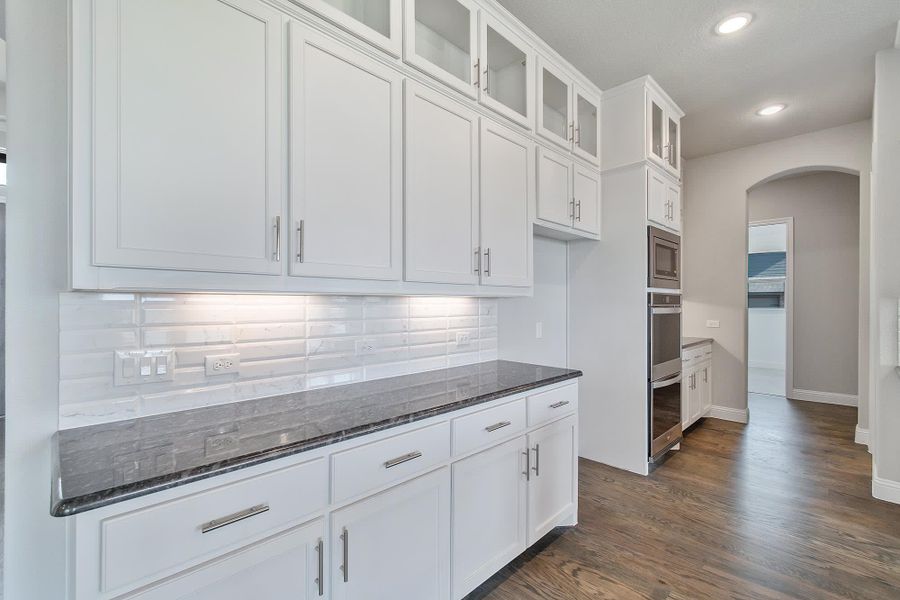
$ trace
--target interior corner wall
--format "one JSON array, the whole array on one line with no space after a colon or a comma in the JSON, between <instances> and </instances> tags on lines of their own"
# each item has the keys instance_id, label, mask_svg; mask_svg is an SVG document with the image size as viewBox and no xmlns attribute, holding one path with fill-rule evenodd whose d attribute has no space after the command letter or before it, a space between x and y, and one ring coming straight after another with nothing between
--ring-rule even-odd
<instances>
[{"instance_id":1,"label":"interior corner wall","mask_svg":"<svg viewBox=\"0 0 900 600\"><path fill-rule=\"evenodd\" d=\"M507 298L498 300L498 358L558 367L568 367L568 285L567 280L568 266L568 250L566 242L542 237L534 237L534 276L533 297ZM537 337L538 323L541 329L541 338Z\"/></svg>"},{"instance_id":2,"label":"interior corner wall","mask_svg":"<svg viewBox=\"0 0 900 600\"><path fill-rule=\"evenodd\" d=\"M861 203L868 203L868 183L871 164L871 120L847 125L684 161L683 287L684 299L683 327L685 336L713 337L716 342L716 374L714 406L743 410L747 408L747 310L746 288L748 211L746 194L750 188L777 175L808 170L840 170L860 174ZM868 290L860 290L860 331L868 332ZM861 224L860 239L864 245L869 243L868 228ZM706 320L719 320L720 328L706 328ZM861 214L867 214L867 207L861 207Z\"/></svg>"},{"instance_id":3,"label":"interior corner wall","mask_svg":"<svg viewBox=\"0 0 900 600\"><path fill-rule=\"evenodd\" d=\"M872 185L873 263L872 274L874 315L872 332L877 338L873 341L874 399L872 417L873 426L871 445L874 457L873 493L876 497L900 503L900 391L900 373L897 369L900 359L898 355L898 300L900 296L900 271L896 262L900 254L900 201L900 108L900 48L879 52L876 59L876 76L873 138Z\"/></svg>"},{"instance_id":4,"label":"interior corner wall","mask_svg":"<svg viewBox=\"0 0 900 600\"><path fill-rule=\"evenodd\" d=\"M860 189L858 176L832 171L818 171L771 181L751 189L747 198L750 222L792 217L793 221L793 371L793 388L797 390L856 397L860 378L858 368L859 311ZM784 322L774 336L785 339Z\"/></svg>"},{"instance_id":5,"label":"interior corner wall","mask_svg":"<svg viewBox=\"0 0 900 600\"><path fill-rule=\"evenodd\" d=\"M66 522L50 516L51 440L58 422L58 295L67 285L68 147L68 0L7 0L9 94L8 98L10 154L7 212L7 322L7 390L4 565L4 597L11 599L61 599L66 597Z\"/></svg>"}]
</instances>

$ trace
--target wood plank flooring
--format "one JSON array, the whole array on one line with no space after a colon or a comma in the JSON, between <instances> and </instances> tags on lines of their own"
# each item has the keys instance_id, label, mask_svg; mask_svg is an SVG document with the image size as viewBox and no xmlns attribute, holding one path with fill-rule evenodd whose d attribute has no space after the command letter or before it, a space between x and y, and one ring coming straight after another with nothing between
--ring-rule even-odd
<instances>
[{"instance_id":1,"label":"wood plank flooring","mask_svg":"<svg viewBox=\"0 0 900 600\"><path fill-rule=\"evenodd\" d=\"M588 461L580 461L580 524L575 528L557 530L470 595L467 600L610 599L620 600L784 599L900 599L900 507L871 498L871 461L865 447L853 443L856 408L791 401L769 396L753 396L750 403L751 423L747 426L707 418L689 432L681 448L647 478Z\"/></svg>"}]
</instances>

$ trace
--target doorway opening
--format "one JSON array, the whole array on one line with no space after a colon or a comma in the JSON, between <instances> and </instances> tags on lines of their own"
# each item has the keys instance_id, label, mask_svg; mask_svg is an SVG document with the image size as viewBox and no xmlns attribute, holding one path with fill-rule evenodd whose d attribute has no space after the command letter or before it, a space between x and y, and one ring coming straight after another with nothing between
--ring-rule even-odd
<instances>
[{"instance_id":1,"label":"doorway opening","mask_svg":"<svg viewBox=\"0 0 900 600\"><path fill-rule=\"evenodd\" d=\"M793 219L788 217L752 222L748 228L748 298L748 389L749 393L787 397L792 386L789 382L790 369L788 363L792 354L791 323L793 296Z\"/></svg>"}]
</instances>

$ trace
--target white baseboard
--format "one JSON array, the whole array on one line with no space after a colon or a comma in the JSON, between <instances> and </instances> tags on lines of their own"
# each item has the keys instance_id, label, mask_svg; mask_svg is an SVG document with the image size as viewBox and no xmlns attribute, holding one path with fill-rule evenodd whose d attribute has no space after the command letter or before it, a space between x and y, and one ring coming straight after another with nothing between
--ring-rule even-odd
<instances>
[{"instance_id":1,"label":"white baseboard","mask_svg":"<svg viewBox=\"0 0 900 600\"><path fill-rule=\"evenodd\" d=\"M854 406L858 406L858 397L855 395L799 389L795 389L791 391L789 398L795 400L814 402L837 405Z\"/></svg>"},{"instance_id":2,"label":"white baseboard","mask_svg":"<svg viewBox=\"0 0 900 600\"><path fill-rule=\"evenodd\" d=\"M748 368L752 368L772 370L784 371L786 368L785 364L781 363L770 362L760 361L748 361Z\"/></svg>"},{"instance_id":3,"label":"white baseboard","mask_svg":"<svg viewBox=\"0 0 900 600\"><path fill-rule=\"evenodd\" d=\"M713 405L709 410L706 416L712 418L748 424L749 418L749 413L748 409L738 409L727 407L717 406Z\"/></svg>"},{"instance_id":4,"label":"white baseboard","mask_svg":"<svg viewBox=\"0 0 900 600\"><path fill-rule=\"evenodd\" d=\"M900 482L880 478L877 471L877 467L873 462L873 471L872 494L876 499L882 500L900 505Z\"/></svg>"},{"instance_id":5,"label":"white baseboard","mask_svg":"<svg viewBox=\"0 0 900 600\"><path fill-rule=\"evenodd\" d=\"M870 434L868 429L861 428L858 424L855 430L855 443L864 445L869 446Z\"/></svg>"}]
</instances>

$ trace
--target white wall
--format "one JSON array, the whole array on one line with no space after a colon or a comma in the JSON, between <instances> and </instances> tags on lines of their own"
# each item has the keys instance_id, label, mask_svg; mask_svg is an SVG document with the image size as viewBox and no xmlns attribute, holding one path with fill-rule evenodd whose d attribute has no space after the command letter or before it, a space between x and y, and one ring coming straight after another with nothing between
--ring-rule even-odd
<instances>
[{"instance_id":1,"label":"white wall","mask_svg":"<svg viewBox=\"0 0 900 600\"><path fill-rule=\"evenodd\" d=\"M900 295L900 268L897 261L900 256L900 163L900 57L900 49L881 51L877 56L876 71L873 153L873 270L873 337L874 389L872 446L874 457L873 495L900 504L900 389L900 373L895 369L900 362L898 355L898 299Z\"/></svg>"},{"instance_id":2,"label":"white wall","mask_svg":"<svg viewBox=\"0 0 900 600\"><path fill-rule=\"evenodd\" d=\"M750 222L789 217L793 219L794 291L793 330L793 389L800 391L789 395L800 398L808 391L837 395L830 398L836 402L853 403L858 390L859 288L859 177L844 173L819 171L771 181L751 189L748 196Z\"/></svg>"},{"instance_id":3,"label":"white wall","mask_svg":"<svg viewBox=\"0 0 900 600\"><path fill-rule=\"evenodd\" d=\"M67 284L67 161L68 2L64 0L7 0L9 59L9 140L15 151L10 157L7 235L7 344L13 351L7 353L7 392L5 504L4 599L54 600L65 598L65 566L66 538L64 521L49 515L49 487L51 479L51 438L57 427L58 401L58 295Z\"/></svg>"},{"instance_id":4,"label":"white wall","mask_svg":"<svg viewBox=\"0 0 900 600\"><path fill-rule=\"evenodd\" d=\"M534 297L499 299L498 324L499 358L558 367L568 367L567 305L568 301L567 270L567 242L540 237L535 237L534 242ZM536 325L541 324L542 336L539 340L536 336Z\"/></svg>"},{"instance_id":5,"label":"white wall","mask_svg":"<svg viewBox=\"0 0 900 600\"><path fill-rule=\"evenodd\" d=\"M747 345L746 302L747 227L748 219L747 192L751 187L780 174L820 167L836 167L860 173L860 237L864 250L860 256L860 264L868 265L869 179L871 144L871 121L865 121L686 161L684 165L684 215L683 252L684 327L685 335L714 337L718 345L716 359L716 405L743 411L747 405L746 361ZM860 331L868 331L868 296L863 292L860 299ZM867 378L860 380L860 418L868 423L865 405ZM868 361L868 340L860 336L860 361ZM721 328L711 329L705 326L707 319L720 320Z\"/></svg>"}]
</instances>

